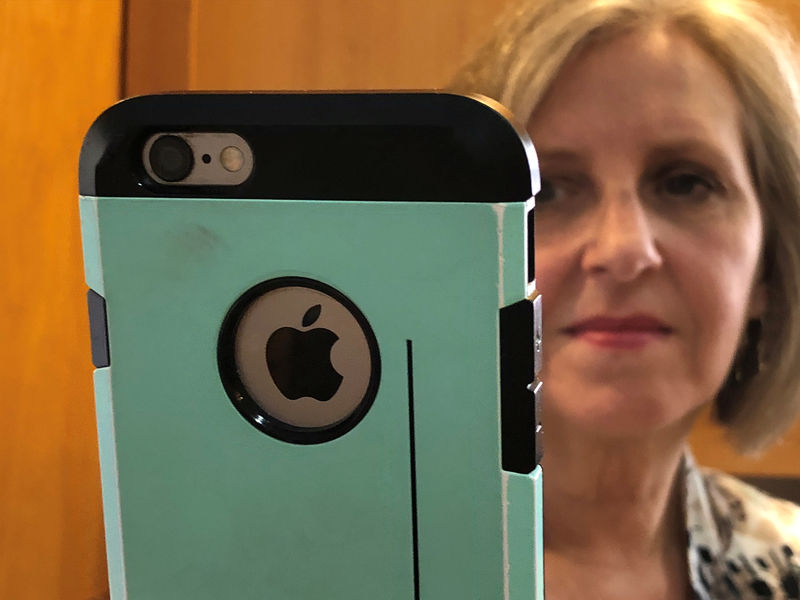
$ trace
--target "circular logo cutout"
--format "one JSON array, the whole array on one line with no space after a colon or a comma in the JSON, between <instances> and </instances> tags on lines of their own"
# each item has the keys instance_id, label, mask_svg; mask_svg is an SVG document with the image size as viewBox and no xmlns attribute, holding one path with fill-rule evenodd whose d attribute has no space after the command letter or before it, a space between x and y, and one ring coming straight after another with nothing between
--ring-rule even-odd
<instances>
[{"instance_id":1,"label":"circular logo cutout","mask_svg":"<svg viewBox=\"0 0 800 600\"><path fill-rule=\"evenodd\" d=\"M218 346L218 360L221 379L228 395L239 412L258 429L281 440L304 444L321 443L341 436L356 426L373 404L380 377L380 360L377 341L368 321L352 301L333 287L312 279L296 277L283 277L258 284L243 294L233 305L223 321Z\"/></svg>"}]
</instances>

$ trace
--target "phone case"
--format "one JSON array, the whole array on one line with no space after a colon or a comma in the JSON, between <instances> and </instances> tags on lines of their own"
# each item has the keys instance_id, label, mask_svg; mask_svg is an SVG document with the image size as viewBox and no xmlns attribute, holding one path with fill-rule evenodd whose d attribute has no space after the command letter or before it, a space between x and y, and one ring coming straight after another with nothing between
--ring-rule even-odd
<instances>
[{"instance_id":1,"label":"phone case","mask_svg":"<svg viewBox=\"0 0 800 600\"><path fill-rule=\"evenodd\" d=\"M91 319L94 378L111 599L464 600L543 598L540 444L538 409L541 330L532 251L532 197L539 187L534 148L501 107L490 100L440 93L260 94L149 95L124 101L103 112L86 135L80 161L80 211ZM142 140L156 132L236 132L253 147L254 165L251 178L237 186L161 185L142 167Z\"/></svg>"}]
</instances>

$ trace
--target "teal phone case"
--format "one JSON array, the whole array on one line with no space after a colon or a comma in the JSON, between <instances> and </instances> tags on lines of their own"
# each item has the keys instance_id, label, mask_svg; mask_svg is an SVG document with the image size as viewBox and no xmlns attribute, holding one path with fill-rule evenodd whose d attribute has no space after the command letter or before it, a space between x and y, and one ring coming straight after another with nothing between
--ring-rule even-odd
<instances>
[{"instance_id":1,"label":"teal phone case","mask_svg":"<svg viewBox=\"0 0 800 600\"><path fill-rule=\"evenodd\" d=\"M521 343L535 355L537 309L527 239L532 192L503 201L458 201L271 197L250 188L249 197L221 196L218 190L165 190L154 185L144 194L113 193L115 182L100 190L101 171L112 155L133 163L137 156L112 147L124 137L117 130L133 127L125 117L146 103L147 119L149 130L209 125L191 103L210 103L216 116L231 102L226 95L185 96L187 122L168 122L176 100L169 96L131 100L111 108L88 133L82 157L80 210L86 280L93 293L94 350L99 366L94 375L110 587L112 600L208 599L365 600L531 599L543 597L540 450L526 432L539 390L508 390L500 375L535 380L509 357ZM333 426L300 426L263 416L271 410L237 403L265 377L284 390L270 363L275 326L267 326L279 303L269 295L259 309L244 300L280 287L311 289L309 302L288 300L283 336L336 329L327 319L342 298L372 342L337 352L342 382L330 399L279 398L271 406L308 407L309 414L338 403L353 368L344 363L362 351L372 366L355 392L366 399ZM391 97L393 125L405 102L424 115L426 105L447 102L468 105L474 120L499 122L530 168L518 176L538 183L532 149L491 103L441 94L410 94ZM324 95L336 103L367 103L381 119L380 95ZM245 341L243 313L262 319ZM334 331L332 357L351 334ZM282 107L303 102L302 95L283 95ZM502 468L522 452L523 469ZM227 348L226 327L243 337ZM275 96L250 97L251 104L276 102ZM304 377L295 373L293 382L302 389ZM302 127L276 117L281 127ZM245 366L244 353L250 352L254 366Z\"/></svg>"}]
</instances>

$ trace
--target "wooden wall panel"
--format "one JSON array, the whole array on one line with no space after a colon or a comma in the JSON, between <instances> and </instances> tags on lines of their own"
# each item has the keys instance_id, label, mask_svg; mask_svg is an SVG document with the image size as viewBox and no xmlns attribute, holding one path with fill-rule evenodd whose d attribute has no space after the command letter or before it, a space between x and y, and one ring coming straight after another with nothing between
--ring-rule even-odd
<instances>
[{"instance_id":1,"label":"wooden wall panel","mask_svg":"<svg viewBox=\"0 0 800 600\"><path fill-rule=\"evenodd\" d=\"M0 413L0 599L85 600L104 598L107 590L85 291L80 247L77 196L78 155L82 137L95 115L119 96L120 0L0 0L0 179L3 183L0 226Z\"/></svg>"},{"instance_id":2,"label":"wooden wall panel","mask_svg":"<svg viewBox=\"0 0 800 600\"><path fill-rule=\"evenodd\" d=\"M200 89L402 89L443 87L449 80L455 68L468 54L507 0L405 0L389 2L365 2L361 0L242 0L226 3L209 0L194 0L195 12L192 33L190 87Z\"/></svg>"},{"instance_id":3,"label":"wooden wall panel","mask_svg":"<svg viewBox=\"0 0 800 600\"><path fill-rule=\"evenodd\" d=\"M396 2L368 2L354 0L129 0L127 13L128 27L126 95L181 89L261 90L316 89L404 89L442 87L447 83L453 71L485 33L485 27L508 0L403 0Z\"/></svg>"},{"instance_id":4,"label":"wooden wall panel","mask_svg":"<svg viewBox=\"0 0 800 600\"><path fill-rule=\"evenodd\" d=\"M128 0L125 9L125 43L123 83L122 95L126 97L156 92L185 90L189 88L189 28L192 0Z\"/></svg>"},{"instance_id":5,"label":"wooden wall panel","mask_svg":"<svg viewBox=\"0 0 800 600\"><path fill-rule=\"evenodd\" d=\"M732 473L745 475L800 478L800 423L796 424L784 438L761 456L753 458L744 457L735 452L725 439L725 432L721 427L714 423L710 416L710 410L707 410L698 420L692 433L690 441L698 463Z\"/></svg>"}]
</instances>

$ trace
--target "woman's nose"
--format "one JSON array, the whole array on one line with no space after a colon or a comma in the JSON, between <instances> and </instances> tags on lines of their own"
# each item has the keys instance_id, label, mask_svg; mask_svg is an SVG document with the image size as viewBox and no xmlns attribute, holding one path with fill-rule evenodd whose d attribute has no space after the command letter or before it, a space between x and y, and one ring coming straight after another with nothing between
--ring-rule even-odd
<instances>
[{"instance_id":1,"label":"woman's nose","mask_svg":"<svg viewBox=\"0 0 800 600\"><path fill-rule=\"evenodd\" d=\"M636 193L618 193L602 197L596 207L597 213L593 221L582 259L582 266L588 272L596 274L604 273L621 282L630 282L643 273L661 266L662 258L654 235L652 218Z\"/></svg>"}]
</instances>

